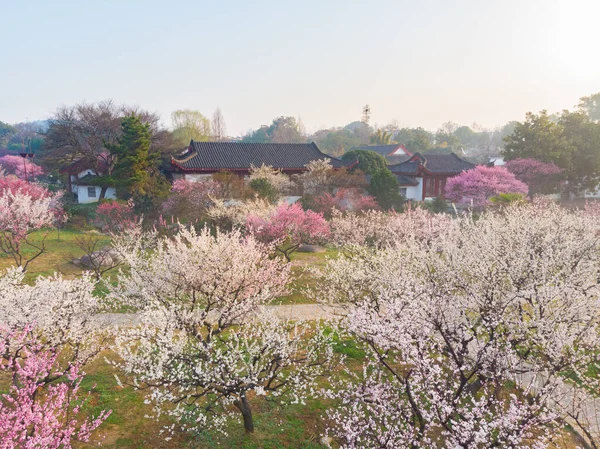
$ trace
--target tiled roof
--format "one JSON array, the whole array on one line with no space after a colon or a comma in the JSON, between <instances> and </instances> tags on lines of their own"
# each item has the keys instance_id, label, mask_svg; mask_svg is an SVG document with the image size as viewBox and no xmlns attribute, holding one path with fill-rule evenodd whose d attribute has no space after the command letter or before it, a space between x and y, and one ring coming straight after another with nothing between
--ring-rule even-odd
<instances>
[{"instance_id":1,"label":"tiled roof","mask_svg":"<svg viewBox=\"0 0 600 449\"><path fill-rule=\"evenodd\" d=\"M277 169L300 170L304 169L306 164L314 160L329 159L334 167L343 167L344 163L321 152L314 143L306 144L251 143L233 142L199 142L191 141L189 149L187 153L172 159L172 165L185 171L238 170L248 170L252 164L257 167L264 165L269 165Z\"/></svg>"},{"instance_id":2,"label":"tiled roof","mask_svg":"<svg viewBox=\"0 0 600 449\"><path fill-rule=\"evenodd\" d=\"M475 165L462 159L453 153L449 154L433 154L423 155L416 152L410 160L399 164L393 165L389 167L392 172L396 174L409 174L416 175L421 169L432 174L457 174L463 171L473 169Z\"/></svg>"},{"instance_id":3,"label":"tiled roof","mask_svg":"<svg viewBox=\"0 0 600 449\"><path fill-rule=\"evenodd\" d=\"M413 177L402 175L396 175L396 177L400 186L414 186L418 185L419 182Z\"/></svg>"},{"instance_id":4,"label":"tiled roof","mask_svg":"<svg viewBox=\"0 0 600 449\"><path fill-rule=\"evenodd\" d=\"M94 167L90 160L84 157L82 157L59 169L59 172L74 175L84 170L94 168ZM97 165L96 167L100 173L106 172L108 168L105 159L98 155L97 161Z\"/></svg>"}]
</instances>

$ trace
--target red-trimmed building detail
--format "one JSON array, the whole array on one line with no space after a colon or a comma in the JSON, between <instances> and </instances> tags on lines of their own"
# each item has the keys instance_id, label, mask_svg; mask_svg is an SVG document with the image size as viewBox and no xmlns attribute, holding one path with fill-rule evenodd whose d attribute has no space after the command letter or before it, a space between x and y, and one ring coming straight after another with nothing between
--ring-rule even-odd
<instances>
[{"instance_id":1,"label":"red-trimmed building detail","mask_svg":"<svg viewBox=\"0 0 600 449\"><path fill-rule=\"evenodd\" d=\"M447 179L457 175L464 171L472 169L475 165L462 159L453 153L449 154L441 154L423 155L419 153L415 153L407 161L397 164L388 167L396 176L402 189L406 192L407 199L422 201L428 198L433 198L444 195L444 191Z\"/></svg>"}]
</instances>

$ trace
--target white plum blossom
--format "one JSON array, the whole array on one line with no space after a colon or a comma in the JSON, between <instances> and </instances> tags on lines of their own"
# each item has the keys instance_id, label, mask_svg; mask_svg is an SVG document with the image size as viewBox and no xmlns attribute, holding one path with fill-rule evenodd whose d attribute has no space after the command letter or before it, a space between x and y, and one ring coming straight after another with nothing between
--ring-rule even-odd
<instances>
[{"instance_id":1,"label":"white plum blossom","mask_svg":"<svg viewBox=\"0 0 600 449\"><path fill-rule=\"evenodd\" d=\"M157 414L169 413L181 428L221 428L229 418L242 416L246 432L252 432L254 428L249 396L256 394L299 402L313 389L320 374L333 359L329 338L318 328L300 323L280 322L262 307L286 292L290 267L276 259L269 258L271 249L236 231L212 235L207 228L197 233L192 229L184 229L171 238L159 239L153 250L148 251L138 245L117 240L115 246L129 267L128 274L120 273L118 285L111 288L111 297L139 311L143 324L138 328L121 331L116 338L116 348L122 360L114 363L128 375L134 385L146 389Z\"/></svg>"},{"instance_id":2,"label":"white plum blossom","mask_svg":"<svg viewBox=\"0 0 600 449\"><path fill-rule=\"evenodd\" d=\"M323 301L346 304L346 315L342 323L343 330L362 343L368 358L361 374L351 373L327 393L339 401L339 406L330 410L327 434L339 442L341 448L428 448L547 447L555 431L556 418L568 418L565 409L573 403L563 376L564 371L586 372L598 347L599 252L594 222L585 216L553 205L512 206L498 213L486 213L477 219L467 215L454 221L445 229L434 226L428 236L411 231L377 250L361 248L328 263L319 293Z\"/></svg>"},{"instance_id":3,"label":"white plum blossom","mask_svg":"<svg viewBox=\"0 0 600 449\"><path fill-rule=\"evenodd\" d=\"M59 275L47 277L38 277L32 285L24 282L24 273L21 268L11 268L0 276L0 325L4 329L15 332L19 332L26 328L39 339L42 350L62 354L59 360L62 373L67 372L72 364L83 365L95 358L106 345L110 334L94 316L104 309L98 297L93 294L95 283L88 272L75 279L66 279Z\"/></svg>"}]
</instances>

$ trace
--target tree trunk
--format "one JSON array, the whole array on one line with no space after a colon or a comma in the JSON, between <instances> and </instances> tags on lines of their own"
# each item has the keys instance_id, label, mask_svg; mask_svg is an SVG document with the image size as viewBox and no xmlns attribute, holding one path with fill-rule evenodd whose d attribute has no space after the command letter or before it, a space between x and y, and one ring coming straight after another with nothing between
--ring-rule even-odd
<instances>
[{"instance_id":1,"label":"tree trunk","mask_svg":"<svg viewBox=\"0 0 600 449\"><path fill-rule=\"evenodd\" d=\"M244 422L244 426L246 433L254 433L254 428L252 414L249 404L245 395L241 395L241 400L235 400L234 404L240 411L242 414Z\"/></svg>"},{"instance_id":2,"label":"tree trunk","mask_svg":"<svg viewBox=\"0 0 600 449\"><path fill-rule=\"evenodd\" d=\"M105 198L108 187L109 186L102 186L101 189L99 197L99 200L101 200Z\"/></svg>"}]
</instances>

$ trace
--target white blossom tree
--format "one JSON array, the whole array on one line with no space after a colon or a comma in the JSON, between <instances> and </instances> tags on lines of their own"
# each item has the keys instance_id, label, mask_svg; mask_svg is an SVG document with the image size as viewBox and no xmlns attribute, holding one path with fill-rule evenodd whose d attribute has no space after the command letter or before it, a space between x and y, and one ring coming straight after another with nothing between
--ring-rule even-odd
<instances>
[{"instance_id":1,"label":"white blossom tree","mask_svg":"<svg viewBox=\"0 0 600 449\"><path fill-rule=\"evenodd\" d=\"M128 274L120 273L118 285L110 290L112 298L139 310L143 324L139 328L121 332L117 337L117 350L123 361L113 362L127 374L136 386L148 390L148 400L154 403L157 414L169 413L180 427L189 428L221 427L232 416L242 416L246 432L254 431L250 393L300 401L314 385L319 375L333 359L329 340L319 329L297 323L279 322L261 307L285 292L289 277L289 267L280 261L268 258L271 250L237 231L212 235L207 228L197 234L193 229L183 229L172 238L159 239L154 250L149 252L135 240L117 238L114 245L130 268Z\"/></svg>"},{"instance_id":2,"label":"white blossom tree","mask_svg":"<svg viewBox=\"0 0 600 449\"><path fill-rule=\"evenodd\" d=\"M259 168L251 164L249 172L249 180L251 181L257 179L266 179L281 195L291 188L292 182L289 177L280 170L276 169L271 166L262 164Z\"/></svg>"},{"instance_id":3,"label":"white blossom tree","mask_svg":"<svg viewBox=\"0 0 600 449\"><path fill-rule=\"evenodd\" d=\"M379 250L364 248L330 262L319 295L327 301L346 304L345 331L364 345L368 359L360 374L348 373L352 380L342 380L328 394L339 401L339 407L330 410L328 434L344 448L454 447L469 448L507 447L511 448L548 447L560 418L573 423L567 411L577 405L563 374L573 370L590 387L597 381L584 379L598 348L598 245L594 223L583 215L548 205L510 207L502 213L487 213L475 220L468 216L425 239L407 237ZM580 426L581 433L593 438L593 434Z\"/></svg>"},{"instance_id":4,"label":"white blossom tree","mask_svg":"<svg viewBox=\"0 0 600 449\"><path fill-rule=\"evenodd\" d=\"M30 328L30 332L40 343L41 349L50 354L61 354L48 378L42 380L46 383L64 376L73 365L82 366L94 359L107 344L110 335L98 320L93 317L104 309L102 303L93 293L95 283L88 272L76 279L65 279L61 276L40 277L31 285L23 282L24 274L21 268L11 268L0 276L0 327L11 332L20 332L26 328ZM18 354L4 351L3 358L18 358Z\"/></svg>"}]
</instances>

